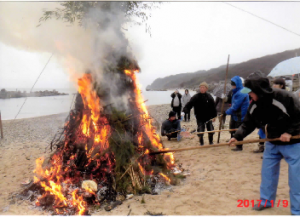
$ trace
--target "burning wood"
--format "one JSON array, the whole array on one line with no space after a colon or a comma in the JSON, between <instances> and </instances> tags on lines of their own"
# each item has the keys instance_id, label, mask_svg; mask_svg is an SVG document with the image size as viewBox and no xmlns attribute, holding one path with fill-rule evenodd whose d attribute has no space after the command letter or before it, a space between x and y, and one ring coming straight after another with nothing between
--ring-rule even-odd
<instances>
[{"instance_id":1,"label":"burning wood","mask_svg":"<svg viewBox=\"0 0 300 217\"><path fill-rule=\"evenodd\" d=\"M75 109L71 111L64 127L64 135L56 136L50 145L56 146L56 150L45 167L43 158L37 159L34 179L34 183L26 188L21 195L28 197L28 191L34 192L30 199L35 201L36 205L48 210L54 214L71 215L75 214L84 215L89 213L89 206L108 202L107 211L121 203L116 202L118 195L124 195L134 193L153 193L153 185L155 186L155 180L159 177L169 183L176 178L172 172L175 166L175 160L172 152L164 155L148 155L148 153L164 149L163 145L153 126L144 102L135 73L140 70L135 61L129 65L129 69L120 64L118 73L127 78L126 82L128 94L131 98L128 102L128 108L126 112L120 111L109 101L104 107L105 96L94 81L91 74L86 74L78 80L78 94L76 98Z\"/></svg>"}]
</instances>

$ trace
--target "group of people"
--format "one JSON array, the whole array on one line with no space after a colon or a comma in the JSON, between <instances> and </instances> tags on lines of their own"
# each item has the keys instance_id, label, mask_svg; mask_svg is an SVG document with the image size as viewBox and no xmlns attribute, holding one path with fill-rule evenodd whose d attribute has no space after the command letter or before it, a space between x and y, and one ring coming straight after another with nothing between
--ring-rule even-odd
<instances>
[{"instance_id":1,"label":"group of people","mask_svg":"<svg viewBox=\"0 0 300 217\"><path fill-rule=\"evenodd\" d=\"M182 108L184 108L186 104L190 101L191 97L191 96L188 89L186 89L185 92L186 93L182 96L177 89L175 92L171 94L172 102L171 100L171 105L172 109L175 113L176 114L178 119L181 120L181 114ZM184 113L184 121L190 121L190 112L186 112L188 113Z\"/></svg>"},{"instance_id":2,"label":"group of people","mask_svg":"<svg viewBox=\"0 0 300 217\"><path fill-rule=\"evenodd\" d=\"M262 138L274 139L279 137L279 141L268 142L261 144L257 152L264 152L262 165L261 176L260 197L261 203L254 206L254 210L260 211L269 208L273 207L272 201L275 202L279 176L280 162L283 157L289 165L289 179L291 211L291 215L300 215L300 139L291 137L300 135L300 104L299 97L285 90L285 84L284 79L276 79L272 88L269 81L260 71L255 71L246 78L244 84L239 76L235 76L231 80L232 89L228 95L220 97L230 105L226 110L225 115L231 115L230 129L238 128L236 132L231 133L231 139L227 142L231 145L236 146L234 151L239 151L243 150L243 146L234 144L235 142L240 141L253 132L256 128L259 129L259 136ZM208 132L214 130L212 123L217 118L217 112L215 102L212 96L207 93L208 86L206 82L202 82L199 86L200 92L194 95L183 107L183 112L188 113L193 107L196 116L198 128L197 132L203 132L206 126ZM180 132L180 123L175 116L175 112L171 111L168 120L165 121L162 128L162 136L168 131L168 127L177 127L177 132ZM176 105L180 105L175 96L171 102L174 110L174 100ZM213 133L209 133L209 143L213 145ZM198 135L200 144L203 145L203 135ZM179 124L172 126L168 122Z\"/></svg>"}]
</instances>

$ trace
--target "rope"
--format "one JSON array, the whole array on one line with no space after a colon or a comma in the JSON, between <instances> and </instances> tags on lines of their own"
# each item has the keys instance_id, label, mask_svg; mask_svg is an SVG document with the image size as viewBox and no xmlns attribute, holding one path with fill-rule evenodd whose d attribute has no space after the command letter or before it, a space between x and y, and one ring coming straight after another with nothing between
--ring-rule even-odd
<instances>
[{"instance_id":1,"label":"rope","mask_svg":"<svg viewBox=\"0 0 300 217\"><path fill-rule=\"evenodd\" d=\"M300 36L300 34L299 34L288 29L273 22L261 17L250 12L240 8L229 3L225 2L223 2L223 3L231 6L235 8L251 15L264 21L276 26L277 27L278 27L291 33L295 35Z\"/></svg>"},{"instance_id":2,"label":"rope","mask_svg":"<svg viewBox=\"0 0 300 217\"><path fill-rule=\"evenodd\" d=\"M45 69L48 64L54 53L52 53L52 54L45 65L38 77L32 87L30 91L30 93L31 93L35 85L39 79L41 75ZM25 99L17 114L14 119L16 119L23 107L27 100L27 97L25 97Z\"/></svg>"}]
</instances>

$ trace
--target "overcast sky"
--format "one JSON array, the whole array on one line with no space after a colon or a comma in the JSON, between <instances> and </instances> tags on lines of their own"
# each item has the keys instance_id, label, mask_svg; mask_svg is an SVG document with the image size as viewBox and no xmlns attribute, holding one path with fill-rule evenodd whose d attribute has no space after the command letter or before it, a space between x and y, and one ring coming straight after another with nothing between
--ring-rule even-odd
<instances>
[{"instance_id":1,"label":"overcast sky","mask_svg":"<svg viewBox=\"0 0 300 217\"><path fill-rule=\"evenodd\" d=\"M143 72L138 77L144 88L157 78L179 73L192 72L199 70L206 70L226 64L228 54L230 54L230 63L238 63L266 55L293 49L300 48L300 37L264 21L222 2L169 2L161 5L159 9L154 10L149 21L152 37L145 33L145 26L130 27L127 33L131 46ZM19 48L0 40L0 88L30 88L52 54L45 52L41 53ZM300 2L232 2L231 4L264 18L285 28L300 34ZM35 88L68 88L73 85L65 69L55 57L54 55L38 82ZM33 2L29 4L39 4ZM17 4L25 4L21 2ZM50 2L47 4L55 4Z\"/></svg>"}]
</instances>

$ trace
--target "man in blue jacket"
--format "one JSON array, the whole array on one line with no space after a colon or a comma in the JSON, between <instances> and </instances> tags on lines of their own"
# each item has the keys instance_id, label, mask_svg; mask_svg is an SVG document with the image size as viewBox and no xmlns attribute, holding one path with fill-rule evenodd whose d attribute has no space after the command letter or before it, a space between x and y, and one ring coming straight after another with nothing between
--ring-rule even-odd
<instances>
[{"instance_id":1,"label":"man in blue jacket","mask_svg":"<svg viewBox=\"0 0 300 217\"><path fill-rule=\"evenodd\" d=\"M239 76L235 76L231 79L232 93L231 106L226 112L227 115L231 115L230 125L230 129L235 129L239 127L242 123L246 114L247 114L247 110L249 105L249 98L248 94L242 93L240 92L243 88L242 80ZM243 149L243 145L237 145L236 148L232 149L232 151L242 151ZM235 132L231 133L231 137L233 137L234 133Z\"/></svg>"}]
</instances>

